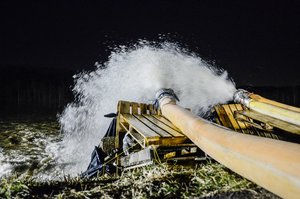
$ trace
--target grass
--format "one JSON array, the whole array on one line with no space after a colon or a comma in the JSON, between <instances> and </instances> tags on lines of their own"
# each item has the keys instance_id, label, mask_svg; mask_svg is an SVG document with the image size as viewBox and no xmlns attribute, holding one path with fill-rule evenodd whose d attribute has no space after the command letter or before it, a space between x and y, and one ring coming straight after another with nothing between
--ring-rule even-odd
<instances>
[{"instance_id":1,"label":"grass","mask_svg":"<svg viewBox=\"0 0 300 199\"><path fill-rule=\"evenodd\" d=\"M78 177L66 177L57 181L41 181L27 177L12 176L7 178L2 178L0 184L0 197L7 198L276 198L276 196L253 183L232 172L223 166L215 162L208 161L190 168L174 165L163 164L145 167L125 172L119 177L106 175L91 179L82 179Z\"/></svg>"}]
</instances>

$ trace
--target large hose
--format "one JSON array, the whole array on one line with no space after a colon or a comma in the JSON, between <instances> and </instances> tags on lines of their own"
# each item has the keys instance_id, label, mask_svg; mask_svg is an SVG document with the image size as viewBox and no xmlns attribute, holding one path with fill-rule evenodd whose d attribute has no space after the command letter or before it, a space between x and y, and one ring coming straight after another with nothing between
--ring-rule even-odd
<instances>
[{"instance_id":1,"label":"large hose","mask_svg":"<svg viewBox=\"0 0 300 199\"><path fill-rule=\"evenodd\" d=\"M270 116L281 120L293 124L300 126L300 112L299 108L286 105L270 100L263 98L258 95L255 95L241 89L240 89L235 92L234 96L234 100L236 103L240 103L252 110L253 110L262 114Z\"/></svg>"},{"instance_id":2,"label":"large hose","mask_svg":"<svg viewBox=\"0 0 300 199\"><path fill-rule=\"evenodd\" d=\"M157 94L157 99L163 115L182 131L190 140L206 153L217 161L239 174L278 195L285 198L299 198L300 194L300 145L298 144L275 140L237 133L228 129L205 120L193 114L189 111L176 104L176 100L171 89L162 89Z\"/></svg>"},{"instance_id":3,"label":"large hose","mask_svg":"<svg viewBox=\"0 0 300 199\"><path fill-rule=\"evenodd\" d=\"M293 111L298 112L300 113L300 108L296 107L281 103L277 102L276 101L265 98L257 94L251 93L248 92L249 99L250 97L251 99L259 102L263 102L264 103L273 105L279 107Z\"/></svg>"}]
</instances>

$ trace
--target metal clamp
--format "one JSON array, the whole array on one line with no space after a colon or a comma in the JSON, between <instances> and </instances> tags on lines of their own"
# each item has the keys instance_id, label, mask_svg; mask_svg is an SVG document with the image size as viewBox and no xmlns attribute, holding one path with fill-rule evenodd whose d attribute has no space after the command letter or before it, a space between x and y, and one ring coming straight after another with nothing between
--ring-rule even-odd
<instances>
[{"instance_id":1,"label":"metal clamp","mask_svg":"<svg viewBox=\"0 0 300 199\"><path fill-rule=\"evenodd\" d=\"M162 99L167 97L175 101L180 101L179 99L173 90L169 88L163 88L159 90L158 91L156 94L156 99L154 104L155 108L159 108L160 104L160 102Z\"/></svg>"},{"instance_id":2,"label":"metal clamp","mask_svg":"<svg viewBox=\"0 0 300 199\"><path fill-rule=\"evenodd\" d=\"M243 89L239 89L234 93L233 98L233 99L235 103L239 103L245 105L247 107L248 107L251 100L249 97L249 92Z\"/></svg>"}]
</instances>

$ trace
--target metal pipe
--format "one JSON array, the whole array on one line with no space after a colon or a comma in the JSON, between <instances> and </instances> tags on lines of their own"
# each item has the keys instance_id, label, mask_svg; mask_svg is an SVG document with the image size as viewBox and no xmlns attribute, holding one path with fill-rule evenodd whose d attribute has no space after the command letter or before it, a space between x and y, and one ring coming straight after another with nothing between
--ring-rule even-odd
<instances>
[{"instance_id":1,"label":"metal pipe","mask_svg":"<svg viewBox=\"0 0 300 199\"><path fill-rule=\"evenodd\" d=\"M240 89L235 92L233 99L234 98L235 103L240 103L244 105L250 109L255 111L281 120L284 121L300 126L300 115L299 108L294 107L275 102L271 100L263 99L252 95L252 98L250 98L251 94L247 91Z\"/></svg>"},{"instance_id":2,"label":"metal pipe","mask_svg":"<svg viewBox=\"0 0 300 199\"><path fill-rule=\"evenodd\" d=\"M233 171L239 174L272 192L284 198L299 198L300 194L300 145L298 144L275 140L237 133L228 129L203 119L193 114L189 111L176 104L175 97L170 97L170 93L169 89L166 96L162 90L160 91L157 99L163 115L182 131L189 139L210 156Z\"/></svg>"}]
</instances>

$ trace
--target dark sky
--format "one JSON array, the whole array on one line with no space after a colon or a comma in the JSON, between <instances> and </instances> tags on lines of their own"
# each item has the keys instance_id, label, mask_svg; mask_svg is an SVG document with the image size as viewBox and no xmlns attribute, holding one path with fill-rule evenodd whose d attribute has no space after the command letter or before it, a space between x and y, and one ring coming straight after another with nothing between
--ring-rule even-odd
<instances>
[{"instance_id":1,"label":"dark sky","mask_svg":"<svg viewBox=\"0 0 300 199\"><path fill-rule=\"evenodd\" d=\"M227 70L234 79L238 85L272 85L277 86L300 85L300 5L299 1L240 1L218 1L214 0L206 1L171 1L143 1L90 1L86 0L78 1L35 1L13 1L1 2L1 24L0 63L1 67L11 66L45 68L52 68L57 70L70 69L79 71L83 69L92 69L95 61L105 61L110 51L110 46L135 42L139 39L147 39L155 42L162 35L170 40L175 41L198 54L203 58Z\"/></svg>"}]
</instances>

